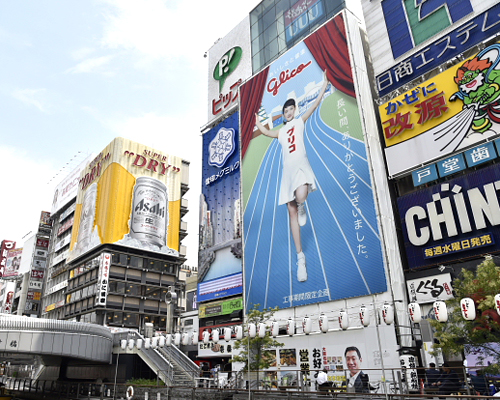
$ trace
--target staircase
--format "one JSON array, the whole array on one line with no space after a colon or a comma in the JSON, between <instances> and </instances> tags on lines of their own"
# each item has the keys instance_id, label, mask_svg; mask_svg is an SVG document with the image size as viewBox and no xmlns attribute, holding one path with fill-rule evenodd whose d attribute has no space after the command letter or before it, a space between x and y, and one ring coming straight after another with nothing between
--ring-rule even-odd
<instances>
[{"instance_id":1,"label":"staircase","mask_svg":"<svg viewBox=\"0 0 500 400\"><path fill-rule=\"evenodd\" d=\"M124 352L137 354L157 375L167 386L185 386L194 387L196 383L196 379L199 375L199 366L197 365L183 353L174 345L163 348L158 347L154 349L151 347L147 350L144 345L140 350L135 348L132 350L127 349L123 351L120 347L120 341L123 339L143 339L144 342L144 337L135 331L115 333L113 338L114 346L114 352Z\"/></svg>"}]
</instances>

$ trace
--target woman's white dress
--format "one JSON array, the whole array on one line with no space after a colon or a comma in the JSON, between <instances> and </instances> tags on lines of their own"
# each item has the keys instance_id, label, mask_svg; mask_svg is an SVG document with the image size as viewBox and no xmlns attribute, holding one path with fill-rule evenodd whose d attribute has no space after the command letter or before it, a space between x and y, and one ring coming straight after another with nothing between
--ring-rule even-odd
<instances>
[{"instance_id":1,"label":"woman's white dress","mask_svg":"<svg viewBox=\"0 0 500 400\"><path fill-rule=\"evenodd\" d=\"M295 199L295 191L300 185L308 184L308 192L316 191L316 179L314 173L308 160L304 142L304 123L301 117L300 117L285 124L280 130L278 134L278 139L282 149L283 169L280 192L279 205L285 204Z\"/></svg>"}]
</instances>

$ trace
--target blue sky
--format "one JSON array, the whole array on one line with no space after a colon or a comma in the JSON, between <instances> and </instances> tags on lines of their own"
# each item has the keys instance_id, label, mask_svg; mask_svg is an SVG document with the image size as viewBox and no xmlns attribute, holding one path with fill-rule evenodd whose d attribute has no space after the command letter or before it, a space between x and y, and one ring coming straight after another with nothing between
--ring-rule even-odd
<instances>
[{"instance_id":1,"label":"blue sky","mask_svg":"<svg viewBox=\"0 0 500 400\"><path fill-rule=\"evenodd\" d=\"M0 137L0 173L3 191L0 200L0 240L9 239L23 243L22 237L35 230L41 209L50 211L54 186L89 154L100 152L115 136L121 136L190 160L190 190L187 195L190 211L186 216L189 234L183 243L188 246L188 264L197 265L198 213L201 180L201 144L200 127L207 122L207 58L202 57L217 39L224 36L258 4L259 0L182 1L178 0L47 0L43 1L5 1L0 4Z\"/></svg>"}]
</instances>

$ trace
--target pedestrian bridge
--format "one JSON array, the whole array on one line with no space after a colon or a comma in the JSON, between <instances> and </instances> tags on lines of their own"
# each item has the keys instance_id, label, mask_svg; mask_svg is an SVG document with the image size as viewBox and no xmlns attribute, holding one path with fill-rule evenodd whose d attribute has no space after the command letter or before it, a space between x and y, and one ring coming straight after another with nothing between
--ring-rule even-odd
<instances>
[{"instance_id":1,"label":"pedestrian bridge","mask_svg":"<svg viewBox=\"0 0 500 400\"><path fill-rule=\"evenodd\" d=\"M108 328L103 326L79 322L42 319L8 315L2 314L0 318L0 359L28 359L36 355L42 356L43 359L64 357L102 363L110 363L113 349L113 334Z\"/></svg>"}]
</instances>

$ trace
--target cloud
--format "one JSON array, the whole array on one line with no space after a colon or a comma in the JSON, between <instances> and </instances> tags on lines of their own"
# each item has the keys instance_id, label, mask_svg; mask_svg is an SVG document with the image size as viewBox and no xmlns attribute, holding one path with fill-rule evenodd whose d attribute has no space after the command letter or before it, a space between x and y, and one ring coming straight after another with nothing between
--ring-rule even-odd
<instances>
[{"instance_id":1,"label":"cloud","mask_svg":"<svg viewBox=\"0 0 500 400\"><path fill-rule=\"evenodd\" d=\"M99 72L104 73L109 75L112 72L108 71L105 71L102 67L109 64L114 57L115 56L109 55L108 56L104 56L86 59L75 66L66 70L66 73L70 73L74 74L83 73Z\"/></svg>"},{"instance_id":2,"label":"cloud","mask_svg":"<svg viewBox=\"0 0 500 400\"><path fill-rule=\"evenodd\" d=\"M87 47L83 47L72 52L71 55L74 60L82 60L89 56L91 54L95 52L95 48Z\"/></svg>"},{"instance_id":3,"label":"cloud","mask_svg":"<svg viewBox=\"0 0 500 400\"><path fill-rule=\"evenodd\" d=\"M39 89L16 89L12 92L12 96L16 99L27 105L31 105L35 107L42 112L48 112L48 106L46 98L46 89L41 88Z\"/></svg>"},{"instance_id":4,"label":"cloud","mask_svg":"<svg viewBox=\"0 0 500 400\"><path fill-rule=\"evenodd\" d=\"M211 2L203 0L195 1L147 0L139 2L132 0L101 0L107 7L105 17L106 21L101 46L113 49L124 49L137 52L142 57L136 66L145 67L153 61L161 59L173 60L180 63L187 62L193 66L204 68L202 60L203 55L212 45L214 41L228 33L231 29L245 17L259 0L219 0L216 6Z\"/></svg>"},{"instance_id":5,"label":"cloud","mask_svg":"<svg viewBox=\"0 0 500 400\"><path fill-rule=\"evenodd\" d=\"M17 241L18 247L22 247L21 238L30 231L36 232L41 211L49 211L52 203L53 187L48 185L47 181L57 172L50 163L40 161L36 158L29 156L27 152L18 147L0 146L0 159L2 159L2 165L0 169L4 182L0 199L0 208L2 212L2 222L0 226L0 240L8 239Z\"/></svg>"}]
</instances>

